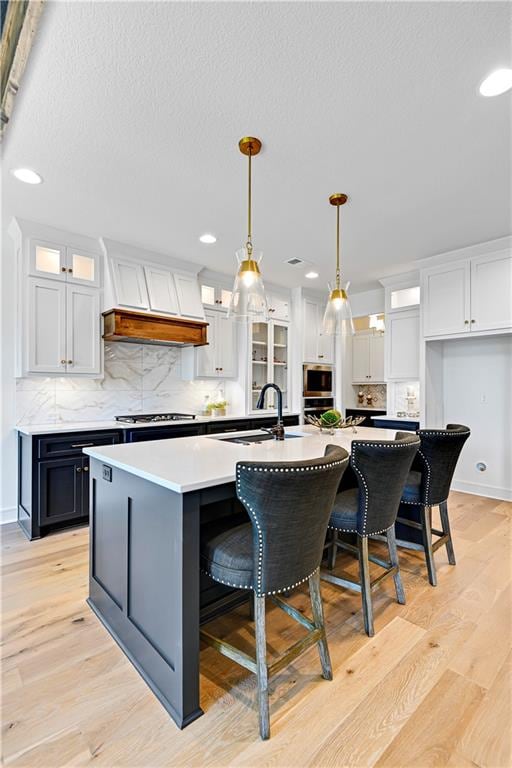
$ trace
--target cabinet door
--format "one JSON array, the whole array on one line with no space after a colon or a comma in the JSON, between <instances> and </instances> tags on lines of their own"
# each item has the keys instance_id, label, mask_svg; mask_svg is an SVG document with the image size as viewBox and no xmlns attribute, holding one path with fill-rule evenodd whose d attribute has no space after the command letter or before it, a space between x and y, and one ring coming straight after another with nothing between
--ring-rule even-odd
<instances>
[{"instance_id":1,"label":"cabinet door","mask_svg":"<svg viewBox=\"0 0 512 768\"><path fill-rule=\"evenodd\" d=\"M456 263L428 269L423 272L423 330L425 336L438 336L465 332L470 330L470 274L468 261Z\"/></svg>"},{"instance_id":2,"label":"cabinet door","mask_svg":"<svg viewBox=\"0 0 512 768\"><path fill-rule=\"evenodd\" d=\"M141 265L131 261L114 258L111 260L112 265L113 277L117 301L120 306L138 309L148 309L149 305L144 275L143 268Z\"/></svg>"},{"instance_id":3,"label":"cabinet door","mask_svg":"<svg viewBox=\"0 0 512 768\"><path fill-rule=\"evenodd\" d=\"M71 247L66 247L67 281L90 286L100 287L101 281L101 276L100 272L101 268L100 258L98 254L88 253L80 249L76 249Z\"/></svg>"},{"instance_id":4,"label":"cabinet door","mask_svg":"<svg viewBox=\"0 0 512 768\"><path fill-rule=\"evenodd\" d=\"M323 318L321 314L319 315L318 348L318 360L326 364L333 364L334 356L334 340L332 335L325 335L322 331L322 322ZM323 309L319 306L319 314Z\"/></svg>"},{"instance_id":5,"label":"cabinet door","mask_svg":"<svg viewBox=\"0 0 512 768\"><path fill-rule=\"evenodd\" d=\"M173 275L170 271L150 266L144 268L147 286L149 301L149 307L151 311L178 315L178 305Z\"/></svg>"},{"instance_id":6,"label":"cabinet door","mask_svg":"<svg viewBox=\"0 0 512 768\"><path fill-rule=\"evenodd\" d=\"M66 255L66 251L65 247L57 243L47 241L32 239L29 244L29 274L36 276L48 277L59 280L66 280L67 276Z\"/></svg>"},{"instance_id":7,"label":"cabinet door","mask_svg":"<svg viewBox=\"0 0 512 768\"><path fill-rule=\"evenodd\" d=\"M27 372L34 373L64 373L66 369L66 338L65 334L66 312L66 285L56 280L46 280L38 278L28 278L28 320L27 324L28 332L26 342L28 346L27 357Z\"/></svg>"},{"instance_id":8,"label":"cabinet door","mask_svg":"<svg viewBox=\"0 0 512 768\"><path fill-rule=\"evenodd\" d=\"M386 318L385 346L386 350L386 379L401 380L419 380L419 344L420 338L419 311L413 310L394 313L389 313Z\"/></svg>"},{"instance_id":9,"label":"cabinet door","mask_svg":"<svg viewBox=\"0 0 512 768\"><path fill-rule=\"evenodd\" d=\"M310 363L314 363L318 362L319 346L319 339L318 314L319 308L316 302L306 299L303 304L304 318L304 335L303 362Z\"/></svg>"},{"instance_id":10,"label":"cabinet door","mask_svg":"<svg viewBox=\"0 0 512 768\"><path fill-rule=\"evenodd\" d=\"M223 378L234 378L237 374L237 339L236 326L235 322L224 313L220 313L217 317L216 322L217 327L216 336L216 351L217 349L216 361L217 373Z\"/></svg>"},{"instance_id":11,"label":"cabinet door","mask_svg":"<svg viewBox=\"0 0 512 768\"><path fill-rule=\"evenodd\" d=\"M270 339L270 323L266 322L253 322L250 326L250 343L249 347L251 357L249 378L250 376L250 387L251 395L249 401L249 410L254 412L262 387L270 380L269 366L269 362L271 354Z\"/></svg>"},{"instance_id":12,"label":"cabinet door","mask_svg":"<svg viewBox=\"0 0 512 768\"><path fill-rule=\"evenodd\" d=\"M289 372L288 360L289 356L289 329L288 325L283 323L271 321L271 351L270 360L271 366L270 371L270 380L279 386L283 394L283 408L288 408ZM273 391L268 393L267 398L272 394L271 402L273 407L277 407L277 394Z\"/></svg>"},{"instance_id":13,"label":"cabinet door","mask_svg":"<svg viewBox=\"0 0 512 768\"><path fill-rule=\"evenodd\" d=\"M204 312L201 300L198 281L195 275L191 275L175 273L174 276L180 316L200 319L204 319Z\"/></svg>"},{"instance_id":14,"label":"cabinet door","mask_svg":"<svg viewBox=\"0 0 512 768\"><path fill-rule=\"evenodd\" d=\"M196 350L197 358L197 377L213 377L217 375L216 349L218 340L217 329L217 313L207 310L204 317L209 324L207 331L208 344L199 348Z\"/></svg>"},{"instance_id":15,"label":"cabinet door","mask_svg":"<svg viewBox=\"0 0 512 768\"><path fill-rule=\"evenodd\" d=\"M369 383L370 369L370 335L355 335L352 339L352 379L353 383Z\"/></svg>"},{"instance_id":16,"label":"cabinet door","mask_svg":"<svg viewBox=\"0 0 512 768\"><path fill-rule=\"evenodd\" d=\"M483 256L471 259L471 315L470 322L472 331L492 330L512 327L512 255L508 252Z\"/></svg>"},{"instance_id":17,"label":"cabinet door","mask_svg":"<svg viewBox=\"0 0 512 768\"><path fill-rule=\"evenodd\" d=\"M384 383L384 335L376 335L374 336L370 336L370 361L369 380L373 383Z\"/></svg>"},{"instance_id":18,"label":"cabinet door","mask_svg":"<svg viewBox=\"0 0 512 768\"><path fill-rule=\"evenodd\" d=\"M75 285L68 285L66 289L66 357L67 363L66 372L72 374L99 374L101 370L100 353L101 338L100 325L100 302L98 289Z\"/></svg>"},{"instance_id":19,"label":"cabinet door","mask_svg":"<svg viewBox=\"0 0 512 768\"><path fill-rule=\"evenodd\" d=\"M39 524L44 525L80 517L87 512L83 510L82 484L83 464L82 457L40 462L38 466L39 500Z\"/></svg>"},{"instance_id":20,"label":"cabinet door","mask_svg":"<svg viewBox=\"0 0 512 768\"><path fill-rule=\"evenodd\" d=\"M290 313L289 300L283 297L278 296L274 294L269 294L268 298L269 318L275 320L280 320L289 321L290 317Z\"/></svg>"}]
</instances>

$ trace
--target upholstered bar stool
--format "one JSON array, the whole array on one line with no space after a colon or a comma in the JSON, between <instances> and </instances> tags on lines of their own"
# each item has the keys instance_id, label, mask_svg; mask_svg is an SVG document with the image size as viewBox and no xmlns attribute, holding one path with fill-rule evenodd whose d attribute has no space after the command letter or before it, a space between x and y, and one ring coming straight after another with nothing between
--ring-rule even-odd
<instances>
[{"instance_id":1,"label":"upholstered bar stool","mask_svg":"<svg viewBox=\"0 0 512 768\"><path fill-rule=\"evenodd\" d=\"M349 462L348 452L338 446L328 445L323 458L294 463L238 462L236 470L236 493L248 513L251 522L220 530L215 523L206 526L201 537L201 569L214 580L230 586L254 591L256 654L254 658L215 636L201 630L202 639L228 657L257 675L260 731L261 738L266 739L270 736L268 690L268 679L314 644L318 645L323 678L331 680L332 674L324 623L319 581L319 570L329 517L341 478ZM267 597L308 630L308 634L269 666L266 660L265 601ZM305 581L309 581L313 620L309 619L279 597L279 593L287 592Z\"/></svg>"},{"instance_id":2,"label":"upholstered bar stool","mask_svg":"<svg viewBox=\"0 0 512 768\"><path fill-rule=\"evenodd\" d=\"M415 434L398 432L394 441L352 441L350 465L358 485L337 494L329 522L329 527L332 531L332 540L327 544L330 570L334 568L337 550L342 549L358 557L359 563L359 581L337 576L322 569L321 578L335 585L361 592L365 632L370 636L374 636L374 630L371 591L387 576L393 576L398 603L405 604L405 595L400 574L394 530L395 521L402 492L415 455L420 443L419 438ZM390 558L389 562L369 554L367 538L383 532L386 536ZM357 533L357 546L340 540L338 533ZM369 561L385 569L374 580L370 580Z\"/></svg>"},{"instance_id":3,"label":"upholstered bar stool","mask_svg":"<svg viewBox=\"0 0 512 768\"><path fill-rule=\"evenodd\" d=\"M446 429L422 429L417 432L421 444L406 483L402 497L396 527L398 535L397 544L403 547L424 552L430 584L436 586L437 582L434 552L442 546L446 546L449 564L455 565L456 563L449 521L447 501L454 472L462 449L470 434L470 429L464 425L448 424ZM401 538L400 533L404 526L421 532L421 543ZM432 528L432 506L439 506L442 531ZM433 544L432 538L433 534L438 537Z\"/></svg>"}]
</instances>

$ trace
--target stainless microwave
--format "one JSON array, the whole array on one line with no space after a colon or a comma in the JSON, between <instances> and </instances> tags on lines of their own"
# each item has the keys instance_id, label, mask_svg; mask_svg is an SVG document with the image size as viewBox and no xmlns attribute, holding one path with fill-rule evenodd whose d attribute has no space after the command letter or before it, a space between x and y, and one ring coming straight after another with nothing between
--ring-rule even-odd
<instances>
[{"instance_id":1,"label":"stainless microwave","mask_svg":"<svg viewBox=\"0 0 512 768\"><path fill-rule=\"evenodd\" d=\"M333 389L333 371L331 366L319 365L303 365L303 397L319 397L332 395Z\"/></svg>"}]
</instances>

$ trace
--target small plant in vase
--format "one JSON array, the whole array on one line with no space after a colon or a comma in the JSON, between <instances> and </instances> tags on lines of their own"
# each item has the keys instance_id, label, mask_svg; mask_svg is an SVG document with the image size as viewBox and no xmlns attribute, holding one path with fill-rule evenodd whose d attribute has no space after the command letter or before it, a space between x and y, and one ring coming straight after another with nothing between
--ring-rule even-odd
<instances>
[{"instance_id":1,"label":"small plant in vase","mask_svg":"<svg viewBox=\"0 0 512 768\"><path fill-rule=\"evenodd\" d=\"M220 401L212 402L208 403L207 408L210 415L216 417L225 416L228 403L224 400L218 400Z\"/></svg>"}]
</instances>

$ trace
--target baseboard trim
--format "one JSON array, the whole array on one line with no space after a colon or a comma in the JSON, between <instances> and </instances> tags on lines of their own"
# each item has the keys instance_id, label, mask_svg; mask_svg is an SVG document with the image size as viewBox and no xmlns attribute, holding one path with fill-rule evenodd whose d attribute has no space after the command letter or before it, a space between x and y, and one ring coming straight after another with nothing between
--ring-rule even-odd
<instances>
[{"instance_id":1,"label":"baseboard trim","mask_svg":"<svg viewBox=\"0 0 512 768\"><path fill-rule=\"evenodd\" d=\"M490 486L469 482L453 481L451 488L452 490L475 495L506 501L512 501L512 489Z\"/></svg>"},{"instance_id":2,"label":"baseboard trim","mask_svg":"<svg viewBox=\"0 0 512 768\"><path fill-rule=\"evenodd\" d=\"M0 525L15 522L17 521L17 510L15 506L10 508L6 508L0 509Z\"/></svg>"}]
</instances>

